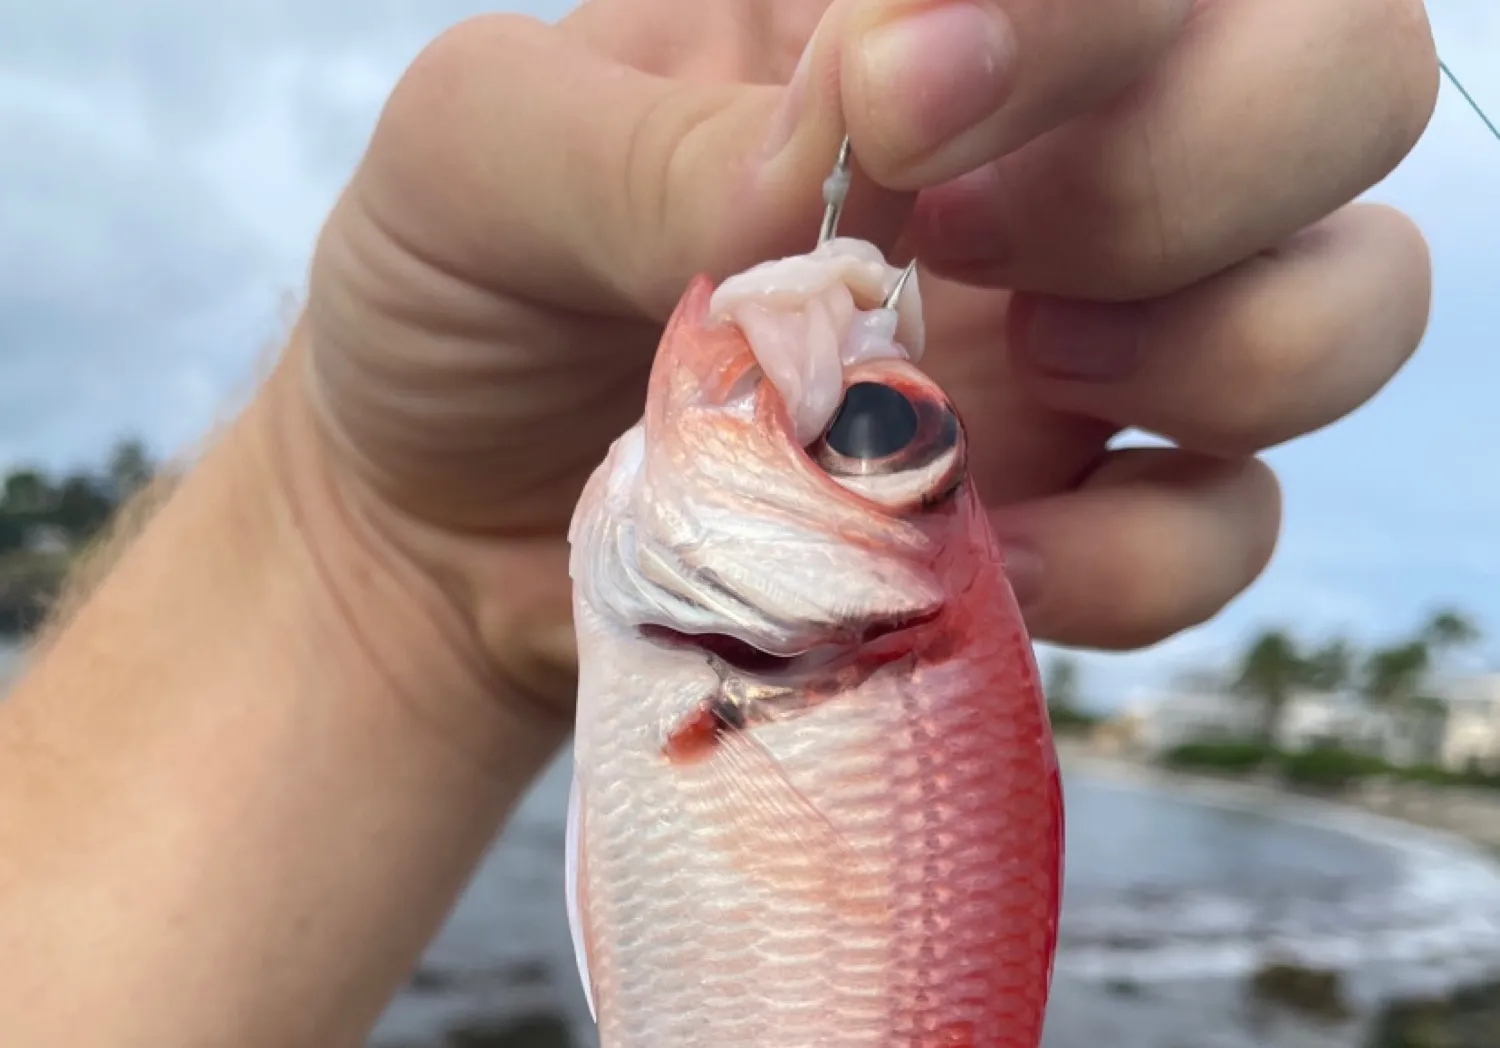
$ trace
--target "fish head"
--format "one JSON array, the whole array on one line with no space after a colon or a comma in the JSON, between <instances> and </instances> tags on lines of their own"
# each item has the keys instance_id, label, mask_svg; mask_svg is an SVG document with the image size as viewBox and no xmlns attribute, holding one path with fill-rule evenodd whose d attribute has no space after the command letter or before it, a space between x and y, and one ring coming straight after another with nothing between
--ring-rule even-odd
<instances>
[{"instance_id":1,"label":"fish head","mask_svg":"<svg viewBox=\"0 0 1500 1048\"><path fill-rule=\"evenodd\" d=\"M947 397L891 336L903 327L899 319L860 309L846 279L768 307L763 296L727 310L715 308L716 289L706 276L693 280L666 327L653 367L643 419L616 443L581 498L570 535L575 590L588 609L614 625L649 637L690 638L738 665L836 654L935 620L966 585L977 548L993 541L966 469L965 428ZM858 334L872 319L885 329L884 341Z\"/></svg>"}]
</instances>

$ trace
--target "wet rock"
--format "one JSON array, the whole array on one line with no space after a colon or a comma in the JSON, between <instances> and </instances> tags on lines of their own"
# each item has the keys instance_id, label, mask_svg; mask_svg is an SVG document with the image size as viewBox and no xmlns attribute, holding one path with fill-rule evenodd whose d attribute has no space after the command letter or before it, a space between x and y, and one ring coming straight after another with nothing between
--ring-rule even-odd
<instances>
[{"instance_id":1,"label":"wet rock","mask_svg":"<svg viewBox=\"0 0 1500 1048\"><path fill-rule=\"evenodd\" d=\"M554 979L551 968L544 961L520 961L505 967L501 977L509 985L515 987L529 987L550 985Z\"/></svg>"},{"instance_id":2,"label":"wet rock","mask_svg":"<svg viewBox=\"0 0 1500 1048\"><path fill-rule=\"evenodd\" d=\"M573 1043L567 1022L561 1017L549 1012L509 1019L486 1021L464 1025L448 1031L444 1048L572 1048Z\"/></svg>"},{"instance_id":3,"label":"wet rock","mask_svg":"<svg viewBox=\"0 0 1500 1048\"><path fill-rule=\"evenodd\" d=\"M1307 1017L1334 1022L1343 1021L1351 1017L1352 1012L1346 1000L1342 977L1338 971L1306 967L1290 963L1270 963L1258 970L1251 978L1248 989L1250 995L1257 1003L1294 1012Z\"/></svg>"},{"instance_id":4,"label":"wet rock","mask_svg":"<svg viewBox=\"0 0 1500 1048\"><path fill-rule=\"evenodd\" d=\"M1106 981L1104 985L1107 992L1114 996L1123 997L1140 997L1143 993L1143 988L1140 983L1128 978L1119 978Z\"/></svg>"},{"instance_id":5,"label":"wet rock","mask_svg":"<svg viewBox=\"0 0 1500 1048\"><path fill-rule=\"evenodd\" d=\"M1500 1043L1500 981L1470 985L1445 996L1400 999L1387 1004L1376 1018L1367 1048L1493 1048Z\"/></svg>"},{"instance_id":6,"label":"wet rock","mask_svg":"<svg viewBox=\"0 0 1500 1048\"><path fill-rule=\"evenodd\" d=\"M451 990L457 981L453 974L426 966L421 966L412 975L408 984L409 991L418 994L439 994Z\"/></svg>"}]
</instances>

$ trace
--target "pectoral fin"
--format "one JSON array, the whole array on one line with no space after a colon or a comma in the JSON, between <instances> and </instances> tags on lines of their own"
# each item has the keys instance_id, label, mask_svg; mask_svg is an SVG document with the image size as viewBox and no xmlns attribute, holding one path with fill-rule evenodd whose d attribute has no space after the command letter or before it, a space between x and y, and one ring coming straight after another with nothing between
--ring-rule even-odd
<instances>
[{"instance_id":1,"label":"pectoral fin","mask_svg":"<svg viewBox=\"0 0 1500 1048\"><path fill-rule=\"evenodd\" d=\"M793 891L824 899L837 910L850 913L884 905L881 881L869 860L790 778L787 770L753 730L737 730L721 734L711 756L692 778L692 796L722 847L732 854L735 864L752 875Z\"/></svg>"},{"instance_id":2,"label":"pectoral fin","mask_svg":"<svg viewBox=\"0 0 1500 1048\"><path fill-rule=\"evenodd\" d=\"M597 1024L597 1014L589 965L587 930L583 915L585 911L584 854L582 835L583 823L581 787L575 771L570 787L566 826L565 863L565 892L568 921L583 990L593 1019Z\"/></svg>"}]
</instances>

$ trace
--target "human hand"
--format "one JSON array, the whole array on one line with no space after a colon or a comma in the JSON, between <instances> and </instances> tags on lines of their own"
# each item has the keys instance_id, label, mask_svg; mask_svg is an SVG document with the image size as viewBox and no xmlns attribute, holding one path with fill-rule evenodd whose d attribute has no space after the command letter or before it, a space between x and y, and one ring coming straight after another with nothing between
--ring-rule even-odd
<instances>
[{"instance_id":1,"label":"human hand","mask_svg":"<svg viewBox=\"0 0 1500 1048\"><path fill-rule=\"evenodd\" d=\"M1436 101L1436 61L1420 0L1097 0L1086 5L1007 0L943 4L897 0L735 0L687 5L665 0L592 0L555 27L500 14L459 25L428 48L404 78L318 246L307 310L275 394L311 405L321 425L323 473L374 530L391 572L441 601L475 665L564 718L571 702L572 649L564 530L579 489L612 440L637 418L660 325L694 272L718 276L810 246L821 206L820 187L846 127L862 172L841 230L920 258L930 336L924 366L951 392L970 429L971 467L1011 553L1013 580L1036 638L1108 648L1147 644L1205 619L1251 582L1269 558L1279 525L1279 490L1256 452L1334 421L1373 395L1415 349L1426 323L1430 267L1420 234L1392 210L1345 204L1385 175L1415 143ZM1127 425L1165 434L1178 448L1109 452L1107 441ZM900 13L917 14L906 36L865 36Z\"/></svg>"}]
</instances>

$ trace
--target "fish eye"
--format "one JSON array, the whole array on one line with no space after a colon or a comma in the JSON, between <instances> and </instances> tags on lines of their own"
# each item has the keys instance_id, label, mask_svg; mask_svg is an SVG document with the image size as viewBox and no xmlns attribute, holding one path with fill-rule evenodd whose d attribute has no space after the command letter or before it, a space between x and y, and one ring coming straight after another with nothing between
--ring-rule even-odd
<instances>
[{"instance_id":1,"label":"fish eye","mask_svg":"<svg viewBox=\"0 0 1500 1048\"><path fill-rule=\"evenodd\" d=\"M823 438L828 447L839 455L856 460L869 460L883 458L906 448L917 434L919 420L917 410L904 394L891 386L879 382L862 381L851 385L846 392L838 411Z\"/></svg>"},{"instance_id":2,"label":"fish eye","mask_svg":"<svg viewBox=\"0 0 1500 1048\"><path fill-rule=\"evenodd\" d=\"M965 468L960 421L941 393L904 382L893 383L865 380L850 384L831 423L817 442L808 449L814 461L840 485L896 511L937 504L958 489Z\"/></svg>"}]
</instances>

